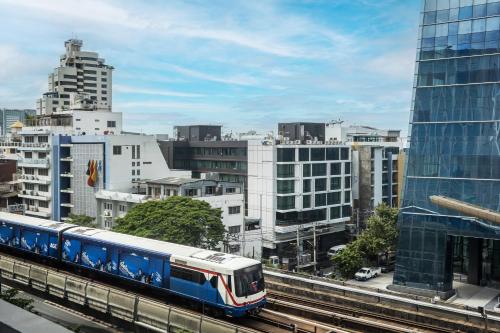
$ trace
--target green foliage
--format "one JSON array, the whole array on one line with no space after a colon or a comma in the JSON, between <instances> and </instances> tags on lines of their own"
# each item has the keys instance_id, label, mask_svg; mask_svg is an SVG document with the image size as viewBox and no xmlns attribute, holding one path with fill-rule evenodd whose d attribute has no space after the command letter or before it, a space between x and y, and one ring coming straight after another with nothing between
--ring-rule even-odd
<instances>
[{"instance_id":1,"label":"green foliage","mask_svg":"<svg viewBox=\"0 0 500 333\"><path fill-rule=\"evenodd\" d=\"M0 293L0 299L22 308L26 310L31 311L33 307L32 303L34 302L33 299L20 298L16 297L18 295L19 291L19 290L11 288Z\"/></svg>"},{"instance_id":2,"label":"green foliage","mask_svg":"<svg viewBox=\"0 0 500 333\"><path fill-rule=\"evenodd\" d=\"M68 223L76 224L77 225L87 227L95 227L94 220L93 218L89 216L83 215L70 214L69 217Z\"/></svg>"},{"instance_id":3,"label":"green foliage","mask_svg":"<svg viewBox=\"0 0 500 333\"><path fill-rule=\"evenodd\" d=\"M212 249L216 247L219 242L223 240L225 231L222 221L222 213L220 209L211 208L209 203L199 200L195 200L188 197L175 196L162 200L158 200L150 201L137 205L130 210L125 217L117 219L113 230L118 232L125 233L137 236L150 238L187 245Z\"/></svg>"},{"instance_id":4,"label":"green foliage","mask_svg":"<svg viewBox=\"0 0 500 333\"><path fill-rule=\"evenodd\" d=\"M374 214L368 218L366 228L356 240L347 245L345 249L334 257L333 261L337 268L344 278L350 278L358 269L362 267L364 261L371 263L375 263L379 253L394 250L396 246L398 233L397 228L398 209L390 207L383 203L376 207Z\"/></svg>"}]
</instances>

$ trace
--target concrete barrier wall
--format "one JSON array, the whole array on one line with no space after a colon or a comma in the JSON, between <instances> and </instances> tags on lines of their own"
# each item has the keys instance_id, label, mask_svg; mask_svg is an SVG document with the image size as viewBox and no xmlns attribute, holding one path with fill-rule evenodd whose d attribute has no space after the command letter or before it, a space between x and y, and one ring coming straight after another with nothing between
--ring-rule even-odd
<instances>
[{"instance_id":1,"label":"concrete barrier wall","mask_svg":"<svg viewBox=\"0 0 500 333\"><path fill-rule=\"evenodd\" d=\"M69 301L82 305L84 305L86 301L86 290L87 282L84 280L72 277L67 277L65 286L66 290L66 296Z\"/></svg>"},{"instance_id":2,"label":"concrete barrier wall","mask_svg":"<svg viewBox=\"0 0 500 333\"><path fill-rule=\"evenodd\" d=\"M47 274L48 274L47 270L39 267L33 266L31 266L30 275L31 284L32 288L36 289L40 291L46 291L47 287Z\"/></svg>"},{"instance_id":3,"label":"concrete barrier wall","mask_svg":"<svg viewBox=\"0 0 500 333\"><path fill-rule=\"evenodd\" d=\"M7 279L12 280L14 277L14 261L9 259L10 258L2 257L0 259L0 263L1 277Z\"/></svg>"},{"instance_id":4,"label":"concrete barrier wall","mask_svg":"<svg viewBox=\"0 0 500 333\"><path fill-rule=\"evenodd\" d=\"M30 280L30 265L28 265L21 263L15 263L14 268L14 280L19 283L26 285L28 285Z\"/></svg>"},{"instance_id":5,"label":"concrete barrier wall","mask_svg":"<svg viewBox=\"0 0 500 333\"><path fill-rule=\"evenodd\" d=\"M92 309L96 310L100 312L106 313L108 312L109 292L109 288L101 286L97 284L92 283L88 283L86 289L86 295L87 305Z\"/></svg>"},{"instance_id":6,"label":"concrete barrier wall","mask_svg":"<svg viewBox=\"0 0 500 333\"><path fill-rule=\"evenodd\" d=\"M86 280L34 264L28 264L20 260L10 259L12 257L0 256L0 275L5 278L13 280L27 286L26 279L31 287L57 297L112 316L147 329L152 332L177 332L210 333L257 333L254 330L236 326L226 322L174 307L124 291Z\"/></svg>"},{"instance_id":7,"label":"concrete barrier wall","mask_svg":"<svg viewBox=\"0 0 500 333\"><path fill-rule=\"evenodd\" d=\"M65 298L66 286L66 275L49 270L47 272L47 289L50 295L52 295L61 298Z\"/></svg>"}]
</instances>

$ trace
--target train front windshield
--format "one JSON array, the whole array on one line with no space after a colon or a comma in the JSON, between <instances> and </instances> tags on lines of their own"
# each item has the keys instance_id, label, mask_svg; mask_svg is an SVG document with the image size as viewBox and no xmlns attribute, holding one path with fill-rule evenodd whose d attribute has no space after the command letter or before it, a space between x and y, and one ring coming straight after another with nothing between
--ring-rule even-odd
<instances>
[{"instance_id":1,"label":"train front windshield","mask_svg":"<svg viewBox=\"0 0 500 333\"><path fill-rule=\"evenodd\" d=\"M264 290L264 281L262 269L262 264L258 264L246 268L235 271L234 275L235 279L235 290L236 296L241 297L253 295Z\"/></svg>"}]
</instances>

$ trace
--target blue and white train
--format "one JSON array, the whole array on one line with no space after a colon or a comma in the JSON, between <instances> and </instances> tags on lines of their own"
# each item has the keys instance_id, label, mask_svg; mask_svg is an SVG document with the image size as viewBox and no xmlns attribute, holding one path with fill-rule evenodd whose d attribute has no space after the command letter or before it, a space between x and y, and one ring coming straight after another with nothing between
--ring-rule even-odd
<instances>
[{"instance_id":1,"label":"blue and white train","mask_svg":"<svg viewBox=\"0 0 500 333\"><path fill-rule=\"evenodd\" d=\"M266 295L261 263L255 260L228 254L107 231L64 223L5 213L0 213L0 245L27 252L49 259L55 260L61 264L75 266L83 270L97 271L103 274L164 290L177 295L223 311L227 316L240 317L248 313L258 312L266 303Z\"/></svg>"}]
</instances>

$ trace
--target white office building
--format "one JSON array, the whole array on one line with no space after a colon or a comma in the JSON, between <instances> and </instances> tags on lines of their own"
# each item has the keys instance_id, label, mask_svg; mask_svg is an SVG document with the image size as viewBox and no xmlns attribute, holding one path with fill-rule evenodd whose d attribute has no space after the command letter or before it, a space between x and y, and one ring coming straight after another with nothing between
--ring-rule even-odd
<instances>
[{"instance_id":1,"label":"white office building","mask_svg":"<svg viewBox=\"0 0 500 333\"><path fill-rule=\"evenodd\" d=\"M293 141L282 143L272 140L252 140L248 142L248 218L260 219L260 232L262 236L262 257L278 256L283 262L306 257L298 263L304 267L313 260L314 249L324 252L329 248L344 241L345 223L351 220L351 158L350 147L346 145L335 145L316 142L309 144L298 144Z\"/></svg>"},{"instance_id":2,"label":"white office building","mask_svg":"<svg viewBox=\"0 0 500 333\"><path fill-rule=\"evenodd\" d=\"M104 58L99 58L98 53L94 52L84 51L82 49L83 41L75 39L70 39L65 42L65 53L61 55L59 67L55 68L48 78L48 90L37 102L37 115L48 115L62 113L71 109L73 105L79 103L79 99L84 98L94 102L94 110L111 111L112 107L112 73L113 67L106 64Z\"/></svg>"}]
</instances>

